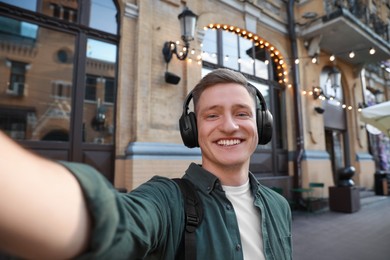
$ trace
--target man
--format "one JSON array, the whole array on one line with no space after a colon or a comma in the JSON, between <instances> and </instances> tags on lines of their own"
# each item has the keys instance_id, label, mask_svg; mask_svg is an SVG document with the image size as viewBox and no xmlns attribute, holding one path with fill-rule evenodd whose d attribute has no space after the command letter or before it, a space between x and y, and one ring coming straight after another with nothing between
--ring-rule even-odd
<instances>
[{"instance_id":1,"label":"man","mask_svg":"<svg viewBox=\"0 0 390 260\"><path fill-rule=\"evenodd\" d=\"M0 143L2 148L0 180L0 248L21 257L61 259L79 257L83 259L174 259L179 250L185 224L184 202L179 188L171 179L155 177L128 194L118 193L107 183L103 177L88 166L72 163L59 164L34 156L17 146L3 135L0 135ZM195 115L184 112L180 123L183 129L183 117L191 117L194 142L191 146L199 144L202 154L202 165L191 164L184 177L195 185L204 209L204 219L196 231L197 259L291 259L291 214L288 204L280 195L261 185L249 171L250 157L259 142L258 109L255 89L247 83L246 78L240 73L225 69L219 69L210 73L199 82L187 99L187 104L193 96ZM187 133L181 128L183 139L186 145Z\"/></svg>"}]
</instances>

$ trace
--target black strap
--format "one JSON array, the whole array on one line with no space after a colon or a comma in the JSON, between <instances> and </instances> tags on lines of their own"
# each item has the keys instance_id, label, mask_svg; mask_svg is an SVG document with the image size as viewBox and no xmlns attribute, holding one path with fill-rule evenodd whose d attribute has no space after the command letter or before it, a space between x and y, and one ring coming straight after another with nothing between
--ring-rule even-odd
<instances>
[{"instance_id":1,"label":"black strap","mask_svg":"<svg viewBox=\"0 0 390 260\"><path fill-rule=\"evenodd\" d=\"M201 201L197 192L194 185L190 181L186 179L175 178L171 180L176 182L180 188L185 202L185 222L184 243L184 257L183 252L179 252L176 259L195 260L196 258L196 239L195 230L200 224L203 218L203 207Z\"/></svg>"}]
</instances>

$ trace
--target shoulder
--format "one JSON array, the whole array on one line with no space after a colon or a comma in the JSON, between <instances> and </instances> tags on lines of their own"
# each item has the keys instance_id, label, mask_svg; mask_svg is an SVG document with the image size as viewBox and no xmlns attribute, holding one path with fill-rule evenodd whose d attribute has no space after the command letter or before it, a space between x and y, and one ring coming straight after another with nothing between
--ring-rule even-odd
<instances>
[{"instance_id":1,"label":"shoulder","mask_svg":"<svg viewBox=\"0 0 390 260\"><path fill-rule=\"evenodd\" d=\"M180 190L177 184L171 179L166 177L160 176L154 176L149 180L138 187L131 191L132 194L138 194L140 193L147 196L148 197L153 196L158 198L165 197L171 197L180 194Z\"/></svg>"},{"instance_id":2,"label":"shoulder","mask_svg":"<svg viewBox=\"0 0 390 260\"><path fill-rule=\"evenodd\" d=\"M260 185L259 189L260 189L264 197L266 197L266 199L271 200L274 202L276 202L283 205L287 203L288 205L288 203L285 197L284 197L280 194L272 189L266 186L262 185Z\"/></svg>"}]
</instances>

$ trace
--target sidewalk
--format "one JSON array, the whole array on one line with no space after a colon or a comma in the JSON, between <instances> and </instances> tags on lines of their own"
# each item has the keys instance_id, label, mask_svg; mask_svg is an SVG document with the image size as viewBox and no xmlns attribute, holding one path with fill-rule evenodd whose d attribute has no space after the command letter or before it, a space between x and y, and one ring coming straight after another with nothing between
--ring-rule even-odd
<instances>
[{"instance_id":1,"label":"sidewalk","mask_svg":"<svg viewBox=\"0 0 390 260\"><path fill-rule=\"evenodd\" d=\"M329 211L318 213L295 213L292 224L293 246L293 252L294 260L377 260L386 260L390 259L390 196L376 196L374 197L361 200L361 208L358 212L352 213L341 213Z\"/></svg>"}]
</instances>

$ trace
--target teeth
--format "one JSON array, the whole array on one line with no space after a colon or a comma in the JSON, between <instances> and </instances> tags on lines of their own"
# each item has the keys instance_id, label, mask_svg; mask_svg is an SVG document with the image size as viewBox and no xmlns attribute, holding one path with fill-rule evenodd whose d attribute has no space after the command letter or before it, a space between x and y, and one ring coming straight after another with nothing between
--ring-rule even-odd
<instances>
[{"instance_id":1,"label":"teeth","mask_svg":"<svg viewBox=\"0 0 390 260\"><path fill-rule=\"evenodd\" d=\"M233 139L235 140L219 140L217 143L220 145L224 146L228 146L235 145L240 143L242 142L238 139Z\"/></svg>"}]
</instances>

